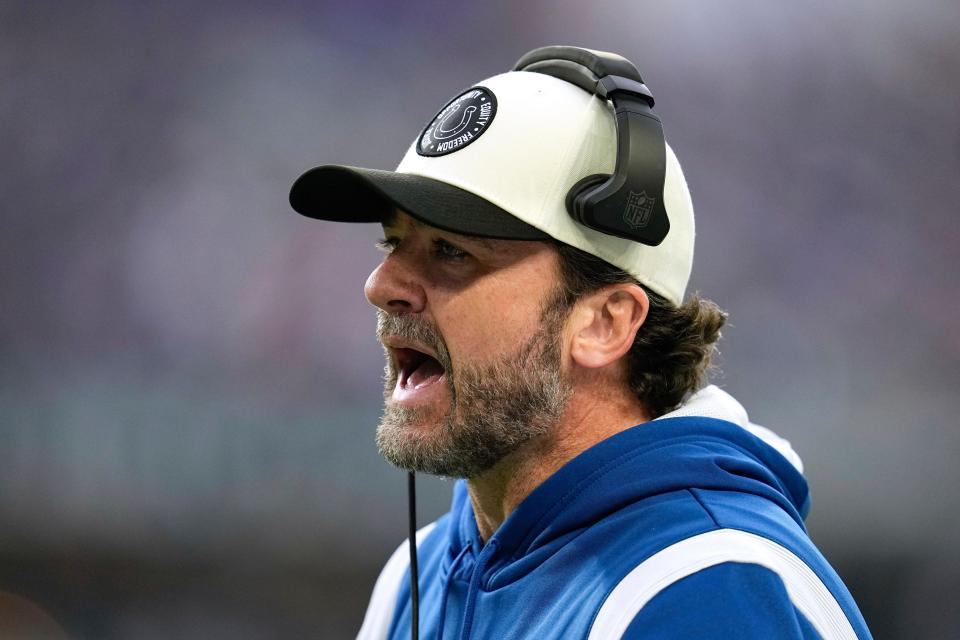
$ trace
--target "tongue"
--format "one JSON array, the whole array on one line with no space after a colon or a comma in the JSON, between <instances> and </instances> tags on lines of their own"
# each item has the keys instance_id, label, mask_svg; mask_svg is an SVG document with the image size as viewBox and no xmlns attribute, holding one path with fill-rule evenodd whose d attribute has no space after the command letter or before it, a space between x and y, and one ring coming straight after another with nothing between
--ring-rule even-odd
<instances>
[{"instance_id":1,"label":"tongue","mask_svg":"<svg viewBox=\"0 0 960 640\"><path fill-rule=\"evenodd\" d=\"M418 388L437 379L443 374L444 370L438 361L428 356L409 376L406 383L408 387Z\"/></svg>"}]
</instances>

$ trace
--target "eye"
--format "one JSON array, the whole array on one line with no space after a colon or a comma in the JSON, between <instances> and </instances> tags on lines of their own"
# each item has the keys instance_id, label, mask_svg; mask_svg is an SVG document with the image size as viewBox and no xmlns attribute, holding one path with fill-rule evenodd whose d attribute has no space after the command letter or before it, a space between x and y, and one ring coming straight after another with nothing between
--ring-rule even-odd
<instances>
[{"instance_id":1,"label":"eye","mask_svg":"<svg viewBox=\"0 0 960 640\"><path fill-rule=\"evenodd\" d=\"M468 253L451 244L445 240L437 238L433 242L433 250L436 257L446 260L460 260L469 257Z\"/></svg>"},{"instance_id":2,"label":"eye","mask_svg":"<svg viewBox=\"0 0 960 640\"><path fill-rule=\"evenodd\" d=\"M375 245L378 250L388 254L393 253L400 244L400 240L395 237L391 237L378 240Z\"/></svg>"}]
</instances>

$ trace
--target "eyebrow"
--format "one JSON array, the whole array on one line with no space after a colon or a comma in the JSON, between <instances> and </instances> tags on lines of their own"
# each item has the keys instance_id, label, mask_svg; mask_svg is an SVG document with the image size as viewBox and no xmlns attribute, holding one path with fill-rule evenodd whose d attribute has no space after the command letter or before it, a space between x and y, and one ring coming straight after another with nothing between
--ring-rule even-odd
<instances>
[{"instance_id":1,"label":"eyebrow","mask_svg":"<svg viewBox=\"0 0 960 640\"><path fill-rule=\"evenodd\" d=\"M491 252L497 251L497 248L493 240L478 236L464 234L444 229L427 224L407 214L410 219L411 226L418 229L432 229L455 236L462 239L466 242L477 244ZM383 218L382 225L386 228L396 223L397 213L398 212L394 211Z\"/></svg>"}]
</instances>

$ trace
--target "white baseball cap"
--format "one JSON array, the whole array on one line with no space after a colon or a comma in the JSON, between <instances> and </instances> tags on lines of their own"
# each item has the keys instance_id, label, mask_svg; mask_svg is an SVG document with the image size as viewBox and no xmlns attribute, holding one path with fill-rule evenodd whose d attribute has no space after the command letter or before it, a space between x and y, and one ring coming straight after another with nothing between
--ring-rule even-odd
<instances>
[{"instance_id":1,"label":"white baseball cap","mask_svg":"<svg viewBox=\"0 0 960 640\"><path fill-rule=\"evenodd\" d=\"M580 249L622 269L675 305L681 304L692 267L694 244L694 213L688 187L672 149L667 145L663 201L669 220L669 232L657 247L591 230L573 219L566 208L567 194L580 179L593 174L613 174L618 141L611 103L569 82L538 72L512 71L489 78L456 96L434 117L410 147L394 172L336 165L319 166L304 173L291 188L290 203L295 210L308 217L345 222L381 222L397 208L430 225L453 232L493 238L536 240L554 239Z\"/></svg>"}]
</instances>

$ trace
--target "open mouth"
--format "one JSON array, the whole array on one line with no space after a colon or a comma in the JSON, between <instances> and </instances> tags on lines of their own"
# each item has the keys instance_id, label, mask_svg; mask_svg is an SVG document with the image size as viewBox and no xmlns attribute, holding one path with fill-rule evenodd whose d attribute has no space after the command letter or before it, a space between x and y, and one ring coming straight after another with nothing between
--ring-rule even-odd
<instances>
[{"instance_id":1,"label":"open mouth","mask_svg":"<svg viewBox=\"0 0 960 640\"><path fill-rule=\"evenodd\" d=\"M394 352L399 373L397 383L397 388L405 390L417 390L432 384L440 379L446 371L439 361L427 354L412 348L395 348Z\"/></svg>"}]
</instances>

